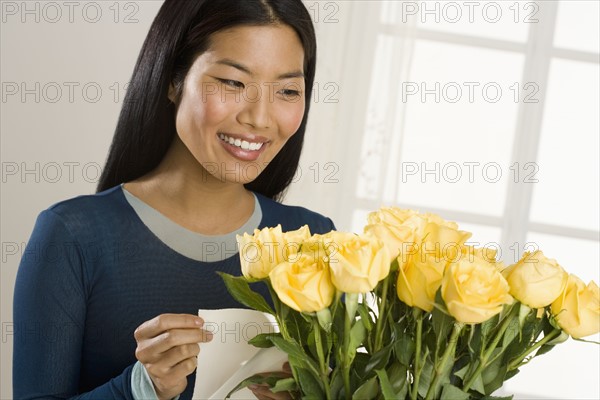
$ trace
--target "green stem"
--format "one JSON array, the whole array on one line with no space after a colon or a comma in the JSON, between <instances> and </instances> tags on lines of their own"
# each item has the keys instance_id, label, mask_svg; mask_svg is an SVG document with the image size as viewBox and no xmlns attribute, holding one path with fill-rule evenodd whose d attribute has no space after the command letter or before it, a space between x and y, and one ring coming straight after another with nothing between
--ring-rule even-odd
<instances>
[{"instance_id":1,"label":"green stem","mask_svg":"<svg viewBox=\"0 0 600 400\"><path fill-rule=\"evenodd\" d=\"M448 362L452 355L453 359L459 336L463 329L465 325L464 323L455 322L452 333L447 346L441 360L439 364L435 366L435 376L433 381L429 388L425 398L427 400L431 399L435 394L438 390L441 383L442 376L446 368Z\"/></svg>"},{"instance_id":2,"label":"green stem","mask_svg":"<svg viewBox=\"0 0 600 400\"><path fill-rule=\"evenodd\" d=\"M464 381L463 390L464 392L468 392L468 391L477 378L488 365L488 361L493 352L496 348L499 342L502 338L506 330L510 324L512 320L512 308L506 315L490 346L488 346L481 357L480 356L479 364L473 373L469 378Z\"/></svg>"},{"instance_id":3,"label":"green stem","mask_svg":"<svg viewBox=\"0 0 600 400\"><path fill-rule=\"evenodd\" d=\"M531 347L527 349L516 357L509 363L508 367L508 371L514 370L519 367L522 361L531 353L537 349L555 338L560 335L562 331L560 329L556 329L544 336L544 338L537 342Z\"/></svg>"},{"instance_id":4,"label":"green stem","mask_svg":"<svg viewBox=\"0 0 600 400\"><path fill-rule=\"evenodd\" d=\"M346 400L350 400L352 396L350 389L350 365L348 361L350 340L350 336L351 326L352 322L349 315L346 312L345 319L344 332L343 359L342 372L345 391L345 396Z\"/></svg>"},{"instance_id":5,"label":"green stem","mask_svg":"<svg viewBox=\"0 0 600 400\"><path fill-rule=\"evenodd\" d=\"M379 351L382 347L382 330L385 324L386 319L385 316L385 309L388 290L389 284L389 276L384 279L382 287L382 291L381 300L379 307L375 333L375 341L374 345L373 354Z\"/></svg>"},{"instance_id":6,"label":"green stem","mask_svg":"<svg viewBox=\"0 0 600 400\"><path fill-rule=\"evenodd\" d=\"M416 400L418 395L418 390L421 371L421 358L422 332L422 314L421 309L413 308L413 314L417 320L416 341L415 360L415 364L413 386L411 394L411 400Z\"/></svg>"},{"instance_id":7,"label":"green stem","mask_svg":"<svg viewBox=\"0 0 600 400\"><path fill-rule=\"evenodd\" d=\"M322 342L320 325L317 319L313 319L313 323L315 331L315 343L319 360L320 366L320 372L322 383L324 384L325 390L326 399L331 400L331 391L329 382L328 371L328 366L325 361Z\"/></svg>"}]
</instances>

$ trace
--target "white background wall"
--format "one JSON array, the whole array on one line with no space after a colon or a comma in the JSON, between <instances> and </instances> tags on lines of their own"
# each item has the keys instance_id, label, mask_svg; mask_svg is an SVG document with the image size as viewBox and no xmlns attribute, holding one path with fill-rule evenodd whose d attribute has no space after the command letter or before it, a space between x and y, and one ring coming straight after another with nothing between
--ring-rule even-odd
<instances>
[{"instance_id":1,"label":"white background wall","mask_svg":"<svg viewBox=\"0 0 600 400\"><path fill-rule=\"evenodd\" d=\"M510 261L528 246L537 245L585 280L599 280L598 96L598 2L593 0L570 5L554 2L500 2L503 17L494 23L493 2L479 2L470 22L466 2L454 2L464 17L457 23L448 2L404 2L306 1L315 22L319 43L319 62L315 97L299 177L285 202L302 205L332 217L339 229L360 230L366 213L384 203L435 211L475 232L476 241L501 244L505 261ZM71 17L66 2L1 1L0 79L2 83L0 124L2 169L1 212L2 255L0 320L2 324L0 375L0 399L11 398L12 318L13 287L20 255L39 212L59 200L93 192L113 134L124 91L142 42L161 1L120 1L74 2ZM571 341L537 360L507 384L505 391L522 393L524 398L599 399L600 347ZM480 94L472 100L452 101L453 93L439 91L440 102L434 96L407 95L408 88L435 88L435 82L452 90L450 83L495 83L504 90L498 102L490 102ZM496 163L504 175L497 182L479 169L472 182L465 178L452 184L450 167L467 162ZM535 163L537 183L523 182L523 165L528 162ZM537 85L536 103L525 103L526 83ZM520 179L514 179L514 162L520 162ZM520 89L517 101L511 88L515 81ZM407 174L415 165L420 169L416 175ZM414 8L432 13L413 15ZM433 169L433 173L421 175L423 168ZM539 22L524 22L528 15Z\"/></svg>"}]
</instances>

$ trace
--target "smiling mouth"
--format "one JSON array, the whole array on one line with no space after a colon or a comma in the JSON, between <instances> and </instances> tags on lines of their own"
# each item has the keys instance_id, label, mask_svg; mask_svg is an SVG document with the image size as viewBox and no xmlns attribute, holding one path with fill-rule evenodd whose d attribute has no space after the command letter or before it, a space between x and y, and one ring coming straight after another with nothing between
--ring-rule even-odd
<instances>
[{"instance_id":1,"label":"smiling mouth","mask_svg":"<svg viewBox=\"0 0 600 400\"><path fill-rule=\"evenodd\" d=\"M239 148L243 150L250 151L257 151L261 149L265 143L263 142L253 142L236 138L231 137L221 133L219 134L219 138L226 143Z\"/></svg>"}]
</instances>

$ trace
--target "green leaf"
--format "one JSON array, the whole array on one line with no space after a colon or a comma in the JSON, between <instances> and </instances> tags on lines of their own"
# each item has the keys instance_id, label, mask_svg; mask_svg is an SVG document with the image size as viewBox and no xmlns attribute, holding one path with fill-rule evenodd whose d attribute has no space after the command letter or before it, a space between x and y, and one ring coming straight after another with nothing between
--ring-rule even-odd
<instances>
[{"instance_id":1,"label":"green leaf","mask_svg":"<svg viewBox=\"0 0 600 400\"><path fill-rule=\"evenodd\" d=\"M271 387L271 392L275 393L279 392L288 391L288 392L295 391L299 389L297 384L294 378L290 376L290 378L279 379L274 386Z\"/></svg>"},{"instance_id":2,"label":"green leaf","mask_svg":"<svg viewBox=\"0 0 600 400\"><path fill-rule=\"evenodd\" d=\"M444 384L442 390L441 399L464 400L469 400L470 398L469 394L464 392L460 389L450 384Z\"/></svg>"},{"instance_id":3,"label":"green leaf","mask_svg":"<svg viewBox=\"0 0 600 400\"><path fill-rule=\"evenodd\" d=\"M511 378L516 375L520 372L519 369L513 369L515 370L508 371L505 376L505 381Z\"/></svg>"},{"instance_id":4,"label":"green leaf","mask_svg":"<svg viewBox=\"0 0 600 400\"><path fill-rule=\"evenodd\" d=\"M280 378L271 375L267 376L261 374L257 374L245 379L241 382L233 389L226 395L226 400L234 393L248 386L255 384L267 384L271 387L275 385Z\"/></svg>"},{"instance_id":5,"label":"green leaf","mask_svg":"<svg viewBox=\"0 0 600 400\"><path fill-rule=\"evenodd\" d=\"M420 376L419 381L418 393L422 398L426 398L425 397L431 384L433 380L434 368L433 363L430 358L427 358L425 363L423 365Z\"/></svg>"},{"instance_id":6,"label":"green leaf","mask_svg":"<svg viewBox=\"0 0 600 400\"><path fill-rule=\"evenodd\" d=\"M388 368L387 373L393 389L396 394L398 399L405 399L408 391L408 383L407 374L408 368L402 365L397 362L395 362Z\"/></svg>"},{"instance_id":7,"label":"green leaf","mask_svg":"<svg viewBox=\"0 0 600 400\"><path fill-rule=\"evenodd\" d=\"M507 369L507 365L503 361L501 357L498 357L497 359L485 368L482 374L482 378L485 390L485 395L490 395L501 387L504 383ZM500 350L495 350L498 352Z\"/></svg>"},{"instance_id":8,"label":"green leaf","mask_svg":"<svg viewBox=\"0 0 600 400\"><path fill-rule=\"evenodd\" d=\"M358 310L360 316L360 320L364 326L367 331L371 331L373 327L373 322L369 311L369 307L363 302L364 303L359 303Z\"/></svg>"},{"instance_id":9,"label":"green leaf","mask_svg":"<svg viewBox=\"0 0 600 400\"><path fill-rule=\"evenodd\" d=\"M307 368L318 380L320 376L319 368L315 361L311 358L307 356L300 345L294 340L286 340L280 336L271 335L270 339L274 344L278 348L284 352L287 353L290 358L294 358L298 364L303 366Z\"/></svg>"},{"instance_id":10,"label":"green leaf","mask_svg":"<svg viewBox=\"0 0 600 400\"><path fill-rule=\"evenodd\" d=\"M470 353L471 358L474 359L480 356L483 346L482 331L481 326L477 325L472 325L469 330L468 348Z\"/></svg>"},{"instance_id":11,"label":"green leaf","mask_svg":"<svg viewBox=\"0 0 600 400\"><path fill-rule=\"evenodd\" d=\"M509 395L511 396L496 397L498 396L485 396L480 399L481 400L511 400L513 399L513 395Z\"/></svg>"},{"instance_id":12,"label":"green leaf","mask_svg":"<svg viewBox=\"0 0 600 400\"><path fill-rule=\"evenodd\" d=\"M325 308L317 312L317 317L319 324L327 334L331 332L332 322L332 317L331 312L329 308Z\"/></svg>"},{"instance_id":13,"label":"green leaf","mask_svg":"<svg viewBox=\"0 0 600 400\"><path fill-rule=\"evenodd\" d=\"M554 345L543 344L539 349L538 349L534 356L535 357L542 355L548 352L554 348Z\"/></svg>"},{"instance_id":14,"label":"green leaf","mask_svg":"<svg viewBox=\"0 0 600 400\"><path fill-rule=\"evenodd\" d=\"M365 372L367 376L376 370L384 368L387 366L391 353L393 347L393 343L386 346L379 351L372 355L365 369Z\"/></svg>"},{"instance_id":15,"label":"green leaf","mask_svg":"<svg viewBox=\"0 0 600 400\"><path fill-rule=\"evenodd\" d=\"M467 364L461 369L453 373L455 375L463 380L464 380L465 375L469 369L471 365L469 364ZM478 361L474 361L474 364L472 368L474 369L477 367Z\"/></svg>"},{"instance_id":16,"label":"green leaf","mask_svg":"<svg viewBox=\"0 0 600 400\"><path fill-rule=\"evenodd\" d=\"M471 389L476 391L482 394L485 394L485 390L483 382L482 376L480 373L474 381L471 387Z\"/></svg>"},{"instance_id":17,"label":"green leaf","mask_svg":"<svg viewBox=\"0 0 600 400\"><path fill-rule=\"evenodd\" d=\"M355 323L352 327L350 333L350 338L348 352L348 357L349 363L352 363L356 354L357 348L361 346L366 336L366 331L364 325L361 323Z\"/></svg>"},{"instance_id":18,"label":"green leaf","mask_svg":"<svg viewBox=\"0 0 600 400\"><path fill-rule=\"evenodd\" d=\"M390 275L393 272L398 270L399 268L399 264L397 258L394 258L390 266Z\"/></svg>"},{"instance_id":19,"label":"green leaf","mask_svg":"<svg viewBox=\"0 0 600 400\"><path fill-rule=\"evenodd\" d=\"M485 341L488 337L489 337L490 333L497 325L499 321L499 316L497 315L493 317L486 321L481 324L481 333Z\"/></svg>"},{"instance_id":20,"label":"green leaf","mask_svg":"<svg viewBox=\"0 0 600 400\"><path fill-rule=\"evenodd\" d=\"M303 394L303 399L312 399L319 400L325 398L323 391L319 378L315 378L315 377L311 372L304 368L298 368L296 371L297 373L300 387Z\"/></svg>"},{"instance_id":21,"label":"green leaf","mask_svg":"<svg viewBox=\"0 0 600 400\"><path fill-rule=\"evenodd\" d=\"M274 312L263 297L259 294L251 290L245 277L241 276L237 277L232 275L221 272L217 272L221 277L223 279L227 289L232 296L239 302L255 310L268 313L274 315Z\"/></svg>"},{"instance_id":22,"label":"green leaf","mask_svg":"<svg viewBox=\"0 0 600 400\"><path fill-rule=\"evenodd\" d=\"M453 325L453 318L439 308L434 307L431 313L432 315L432 323L434 332L436 336L436 349L439 353L443 352L444 344L446 344L448 335ZM443 300L441 296L441 292L439 289L436 295L436 304L443 304Z\"/></svg>"},{"instance_id":23,"label":"green leaf","mask_svg":"<svg viewBox=\"0 0 600 400\"><path fill-rule=\"evenodd\" d=\"M388 377L387 373L384 369L380 369L375 371L379 380L380 386L383 396L385 400L392 400L396 399L396 395Z\"/></svg>"},{"instance_id":24,"label":"green leaf","mask_svg":"<svg viewBox=\"0 0 600 400\"><path fill-rule=\"evenodd\" d=\"M368 353L361 352L357 352L353 362L352 367L355 370L361 381L367 378L366 368L371 358Z\"/></svg>"},{"instance_id":25,"label":"green leaf","mask_svg":"<svg viewBox=\"0 0 600 400\"><path fill-rule=\"evenodd\" d=\"M416 347L414 339L408 335L402 333L399 338L394 345L394 349L396 356L397 360L404 366L409 367L412 359L413 359Z\"/></svg>"},{"instance_id":26,"label":"green leaf","mask_svg":"<svg viewBox=\"0 0 600 400\"><path fill-rule=\"evenodd\" d=\"M259 334L248 341L249 344L259 348L269 348L274 346L273 342L269 339L273 336L276 335L281 336L281 334L279 333L268 333L264 334Z\"/></svg>"},{"instance_id":27,"label":"green leaf","mask_svg":"<svg viewBox=\"0 0 600 400\"><path fill-rule=\"evenodd\" d=\"M505 348L519 335L520 331L520 327L519 318L513 312L506 316L511 319L507 328L504 333L502 341L502 347Z\"/></svg>"},{"instance_id":28,"label":"green leaf","mask_svg":"<svg viewBox=\"0 0 600 400\"><path fill-rule=\"evenodd\" d=\"M375 398L379 392L377 381L377 377L372 377L372 378L363 383L354 393L352 396L352 400L370 400Z\"/></svg>"},{"instance_id":29,"label":"green leaf","mask_svg":"<svg viewBox=\"0 0 600 400\"><path fill-rule=\"evenodd\" d=\"M564 342L568 340L570 336L565 332L561 331L559 335L545 344L549 345L553 345L553 346ZM588 342L591 343L600 344L600 343L596 342L590 341ZM585 342L587 341L583 340L581 341Z\"/></svg>"},{"instance_id":30,"label":"green leaf","mask_svg":"<svg viewBox=\"0 0 600 400\"><path fill-rule=\"evenodd\" d=\"M314 329L308 334L308 338L307 342L308 348L313 359L318 359L318 355L316 346L315 333Z\"/></svg>"},{"instance_id":31,"label":"green leaf","mask_svg":"<svg viewBox=\"0 0 600 400\"><path fill-rule=\"evenodd\" d=\"M344 386L343 379L343 377L340 370L339 369L335 369L331 375L330 382L330 387L333 400L334 399L342 398L341 393L342 390Z\"/></svg>"}]
</instances>

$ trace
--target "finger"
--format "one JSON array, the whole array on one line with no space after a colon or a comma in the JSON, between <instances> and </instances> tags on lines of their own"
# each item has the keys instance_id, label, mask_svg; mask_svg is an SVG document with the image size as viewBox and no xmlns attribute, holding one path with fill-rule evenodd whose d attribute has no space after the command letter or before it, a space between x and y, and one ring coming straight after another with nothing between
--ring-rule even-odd
<instances>
[{"instance_id":1,"label":"finger","mask_svg":"<svg viewBox=\"0 0 600 400\"><path fill-rule=\"evenodd\" d=\"M143 323L135 330L134 335L137 341L145 338L151 338L171 329L199 328L204 325L203 319L197 316L190 314L162 314L154 318Z\"/></svg>"},{"instance_id":2,"label":"finger","mask_svg":"<svg viewBox=\"0 0 600 400\"><path fill-rule=\"evenodd\" d=\"M197 358L200 352L200 346L197 342L193 344L190 344L178 346L171 349L166 352L161 354L159 363L167 366L170 368L175 366L185 360L193 357Z\"/></svg>"},{"instance_id":3,"label":"finger","mask_svg":"<svg viewBox=\"0 0 600 400\"><path fill-rule=\"evenodd\" d=\"M285 362L282 367L283 371L287 373L292 374L292 370L290 365L289 362Z\"/></svg>"},{"instance_id":4,"label":"finger","mask_svg":"<svg viewBox=\"0 0 600 400\"><path fill-rule=\"evenodd\" d=\"M160 356L161 353L164 353L175 347L185 345L192 344L196 346L200 343L212 340L212 333L206 331L202 329L195 329L174 329L164 332L153 338L145 340L139 343L139 347L144 351Z\"/></svg>"},{"instance_id":5,"label":"finger","mask_svg":"<svg viewBox=\"0 0 600 400\"><path fill-rule=\"evenodd\" d=\"M195 371L198 363L198 358L195 356L183 360L171 368L170 374L174 376L182 376L186 377Z\"/></svg>"},{"instance_id":6,"label":"finger","mask_svg":"<svg viewBox=\"0 0 600 400\"><path fill-rule=\"evenodd\" d=\"M252 385L248 387L253 393L257 398L259 400L273 400L273 394L270 390L268 386L260 385Z\"/></svg>"}]
</instances>

